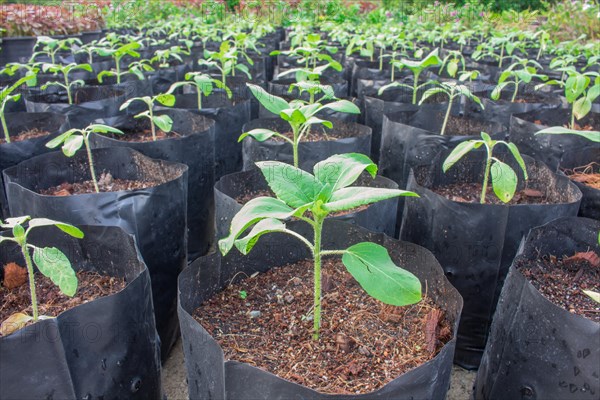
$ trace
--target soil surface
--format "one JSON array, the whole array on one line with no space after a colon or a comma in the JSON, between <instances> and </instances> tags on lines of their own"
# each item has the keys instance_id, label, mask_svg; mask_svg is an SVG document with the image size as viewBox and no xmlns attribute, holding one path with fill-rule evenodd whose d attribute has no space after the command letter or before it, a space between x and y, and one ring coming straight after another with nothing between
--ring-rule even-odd
<instances>
[{"instance_id":1,"label":"soil surface","mask_svg":"<svg viewBox=\"0 0 600 400\"><path fill-rule=\"evenodd\" d=\"M34 128L27 131L22 131L16 136L11 136L11 143L23 141L35 138L40 137L46 136L50 134L50 132L38 129L39 128ZM0 144L6 143L6 140L3 136L0 140Z\"/></svg>"},{"instance_id":2,"label":"soil surface","mask_svg":"<svg viewBox=\"0 0 600 400\"><path fill-rule=\"evenodd\" d=\"M102 173L98 180L98 185L100 192L106 192L129 191L153 187L158 185L162 182L149 180L138 181L118 179L113 178L110 173ZM87 181L74 183L69 183L65 182L60 185L40 190L39 193L43 195L56 196L68 196L72 195L96 193L92 179Z\"/></svg>"},{"instance_id":3,"label":"soil surface","mask_svg":"<svg viewBox=\"0 0 600 400\"><path fill-rule=\"evenodd\" d=\"M517 261L517 268L541 294L554 304L574 314L581 315L595 322L600 322L600 305L585 294L582 290L600 291L600 257L592 251L559 258L554 256L544 257L534 261L523 260Z\"/></svg>"},{"instance_id":4,"label":"soil surface","mask_svg":"<svg viewBox=\"0 0 600 400\"><path fill-rule=\"evenodd\" d=\"M482 183L457 183L438 187L432 189L432 191L453 201L468 203L479 203L481 198ZM490 183L488 186L485 200L487 204L506 205L529 204L549 204L551 203L545 194L540 191L533 189L525 189L521 191L517 191L511 201L507 203L502 202L494 193Z\"/></svg>"},{"instance_id":5,"label":"soil surface","mask_svg":"<svg viewBox=\"0 0 600 400\"><path fill-rule=\"evenodd\" d=\"M347 138L356 137L358 132L350 127L341 124L330 129L314 127L306 134L301 138L300 142L308 142L331 141ZM282 132L281 134L293 140L293 131ZM283 142L285 139L275 136L274 135L271 139L278 142Z\"/></svg>"},{"instance_id":6,"label":"soil surface","mask_svg":"<svg viewBox=\"0 0 600 400\"><path fill-rule=\"evenodd\" d=\"M36 293L38 304L39 314L52 317L56 317L64 311L93 300L119 292L126 286L125 280L121 278L100 275L95 272L77 271L78 288L74 297L69 297L61 293L58 287L48 278L39 272L35 273ZM0 321L5 321L10 315L21 312L32 316L31 299L26 268L10 263L5 266L4 280L0 288Z\"/></svg>"},{"instance_id":7,"label":"soil surface","mask_svg":"<svg viewBox=\"0 0 600 400\"><path fill-rule=\"evenodd\" d=\"M248 363L269 371L281 377L325 393L351 394L371 392L380 388L403 373L432 359L452 336L451 327L440 309L428 298L415 305L400 307L386 305L370 297L346 270L339 258L323 260L323 291L321 333L318 342L312 339L312 314L313 296L312 261L306 260L279 268L236 282L198 308L193 315L221 345L226 359Z\"/></svg>"},{"instance_id":8,"label":"soil surface","mask_svg":"<svg viewBox=\"0 0 600 400\"><path fill-rule=\"evenodd\" d=\"M587 186L600 190L600 164L593 162L588 165L564 171L567 176L572 180L581 183L585 184Z\"/></svg>"},{"instance_id":9,"label":"soil surface","mask_svg":"<svg viewBox=\"0 0 600 400\"><path fill-rule=\"evenodd\" d=\"M152 142L153 140L151 129L141 131L129 132L125 131L123 135L116 134L110 135L113 139L122 141L131 142ZM156 132L156 140L160 140L173 138L177 138L183 136L178 133L174 132L169 132L167 133L161 130L157 129Z\"/></svg>"},{"instance_id":10,"label":"soil surface","mask_svg":"<svg viewBox=\"0 0 600 400\"><path fill-rule=\"evenodd\" d=\"M470 118L460 117L450 115L447 124L445 134L449 135L458 136L479 136L481 131L489 131L489 125L482 121ZM443 121L445 115L441 115L439 121Z\"/></svg>"}]
</instances>

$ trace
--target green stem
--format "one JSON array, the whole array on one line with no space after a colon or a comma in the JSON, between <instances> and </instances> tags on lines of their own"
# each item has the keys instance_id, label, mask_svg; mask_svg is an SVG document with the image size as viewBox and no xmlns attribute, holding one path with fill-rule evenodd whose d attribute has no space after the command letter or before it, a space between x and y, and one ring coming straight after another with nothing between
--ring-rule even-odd
<instances>
[{"instance_id":1,"label":"green stem","mask_svg":"<svg viewBox=\"0 0 600 400\"><path fill-rule=\"evenodd\" d=\"M197 87L197 94L198 110L201 110L202 108L201 92L200 87Z\"/></svg>"},{"instance_id":2,"label":"green stem","mask_svg":"<svg viewBox=\"0 0 600 400\"><path fill-rule=\"evenodd\" d=\"M120 61L121 57L116 57L115 60L116 60L116 64L117 80L117 84L120 84L121 82L120 64Z\"/></svg>"},{"instance_id":3,"label":"green stem","mask_svg":"<svg viewBox=\"0 0 600 400\"><path fill-rule=\"evenodd\" d=\"M66 73L64 73L65 84L66 92L67 90L68 102L69 104L73 104L72 94L71 94L69 82L68 77L68 72Z\"/></svg>"},{"instance_id":4,"label":"green stem","mask_svg":"<svg viewBox=\"0 0 600 400\"><path fill-rule=\"evenodd\" d=\"M418 71L414 73L413 92L412 104L417 104L417 92L418 80L420 73L420 71Z\"/></svg>"},{"instance_id":5,"label":"green stem","mask_svg":"<svg viewBox=\"0 0 600 400\"><path fill-rule=\"evenodd\" d=\"M83 138L86 149L92 179L96 193L99 193L99 189L95 172L93 161L92 153L87 135L84 135Z\"/></svg>"},{"instance_id":6,"label":"green stem","mask_svg":"<svg viewBox=\"0 0 600 400\"><path fill-rule=\"evenodd\" d=\"M449 102L447 110L445 114L445 116L443 124L441 130L441 135L444 135L452 106L453 100L453 93L454 89L453 89L450 94L449 98Z\"/></svg>"},{"instance_id":7,"label":"green stem","mask_svg":"<svg viewBox=\"0 0 600 400\"><path fill-rule=\"evenodd\" d=\"M38 308L36 292L35 288L34 273L33 263L25 240L20 243L23 257L24 257L27 268L28 273L30 293L32 305L33 315L33 321L37 323L38 317Z\"/></svg>"},{"instance_id":8,"label":"green stem","mask_svg":"<svg viewBox=\"0 0 600 400\"><path fill-rule=\"evenodd\" d=\"M298 168L299 162L298 148L299 146L299 135L298 128L294 127L293 128L293 137L294 135L292 147L293 147L293 157L294 167Z\"/></svg>"},{"instance_id":9,"label":"green stem","mask_svg":"<svg viewBox=\"0 0 600 400\"><path fill-rule=\"evenodd\" d=\"M572 111L571 116L571 124L570 128L573 129L574 129L575 125L575 121L574 104L576 103L573 103Z\"/></svg>"},{"instance_id":10,"label":"green stem","mask_svg":"<svg viewBox=\"0 0 600 400\"><path fill-rule=\"evenodd\" d=\"M514 103L516 99L518 91L519 86L519 82L517 79L515 83L515 88L511 101L512 102Z\"/></svg>"},{"instance_id":11,"label":"green stem","mask_svg":"<svg viewBox=\"0 0 600 400\"><path fill-rule=\"evenodd\" d=\"M150 118L152 135L153 141L156 141L156 131L154 122L153 117L153 109L152 105L150 105L149 110L149 114Z\"/></svg>"},{"instance_id":12,"label":"green stem","mask_svg":"<svg viewBox=\"0 0 600 400\"><path fill-rule=\"evenodd\" d=\"M0 111L0 119L2 127L3 128L5 137L6 143L10 143L10 137L6 121L6 118L3 111L4 110Z\"/></svg>"},{"instance_id":13,"label":"green stem","mask_svg":"<svg viewBox=\"0 0 600 400\"><path fill-rule=\"evenodd\" d=\"M500 58L498 68L501 69L502 67L504 55L504 43L501 48Z\"/></svg>"},{"instance_id":14,"label":"green stem","mask_svg":"<svg viewBox=\"0 0 600 400\"><path fill-rule=\"evenodd\" d=\"M383 47L380 48L379 63L379 70L382 71L383 67Z\"/></svg>"},{"instance_id":15,"label":"green stem","mask_svg":"<svg viewBox=\"0 0 600 400\"><path fill-rule=\"evenodd\" d=\"M484 175L484 179L482 189L480 203L483 204L485 203L485 199L487 190L489 175L492 163L491 150L486 143L487 158L486 163Z\"/></svg>"},{"instance_id":16,"label":"green stem","mask_svg":"<svg viewBox=\"0 0 600 400\"><path fill-rule=\"evenodd\" d=\"M313 328L314 329L313 336L313 340L318 340L321 323L321 236L324 217L315 216L314 237L314 305Z\"/></svg>"}]
</instances>

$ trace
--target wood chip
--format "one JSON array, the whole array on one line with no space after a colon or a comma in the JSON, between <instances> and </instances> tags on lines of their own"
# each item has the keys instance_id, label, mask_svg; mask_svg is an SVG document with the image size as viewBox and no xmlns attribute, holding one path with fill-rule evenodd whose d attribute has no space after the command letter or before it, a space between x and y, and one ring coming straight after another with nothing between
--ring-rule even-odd
<instances>
[{"instance_id":1,"label":"wood chip","mask_svg":"<svg viewBox=\"0 0 600 400\"><path fill-rule=\"evenodd\" d=\"M425 338L427 351L431 353L435 352L438 336L439 323L442 316L442 312L438 309L434 309L426 316L425 333Z\"/></svg>"},{"instance_id":2,"label":"wood chip","mask_svg":"<svg viewBox=\"0 0 600 400\"><path fill-rule=\"evenodd\" d=\"M563 262L569 264L576 263L580 261L584 261L588 263L594 267L600 267L600 257L593 251L589 251L587 252L580 252L576 253L572 256L564 259Z\"/></svg>"},{"instance_id":3,"label":"wood chip","mask_svg":"<svg viewBox=\"0 0 600 400\"><path fill-rule=\"evenodd\" d=\"M13 262L4 265L4 279L3 284L7 289L11 289L16 288L26 283L28 278L27 269L18 265Z\"/></svg>"}]
</instances>

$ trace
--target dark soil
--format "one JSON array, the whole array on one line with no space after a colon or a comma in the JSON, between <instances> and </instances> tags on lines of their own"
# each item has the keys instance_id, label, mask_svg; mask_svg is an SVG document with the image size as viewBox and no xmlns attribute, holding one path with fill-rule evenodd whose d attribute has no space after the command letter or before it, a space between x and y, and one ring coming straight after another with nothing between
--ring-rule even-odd
<instances>
[{"instance_id":1,"label":"dark soil","mask_svg":"<svg viewBox=\"0 0 600 400\"><path fill-rule=\"evenodd\" d=\"M143 180L130 180L116 179L109 173L102 173L98 179L98 184L100 192L132 191L157 186L163 182L149 179ZM43 195L56 196L68 196L72 195L96 193L92 179L83 182L71 183L66 182L56 186L45 189L39 190L39 193Z\"/></svg>"},{"instance_id":2,"label":"dark soil","mask_svg":"<svg viewBox=\"0 0 600 400\"><path fill-rule=\"evenodd\" d=\"M556 305L574 314L581 315L595 322L600 322L600 305L585 294L582 290L600 291L600 260L596 254L592 252L578 253L571 257L558 258L554 256L540 258L534 261L524 260L519 260L516 265L519 270L543 296Z\"/></svg>"},{"instance_id":3,"label":"dark soil","mask_svg":"<svg viewBox=\"0 0 600 400\"><path fill-rule=\"evenodd\" d=\"M23 141L35 138L46 136L50 134L50 132L41 130L36 128L34 128L27 131L23 131L19 133L19 134L15 136L11 136L11 143ZM6 140L3 136L0 140L0 144L6 143Z\"/></svg>"},{"instance_id":4,"label":"dark soil","mask_svg":"<svg viewBox=\"0 0 600 400\"><path fill-rule=\"evenodd\" d=\"M457 183L433 188L432 191L453 201L468 203L479 203L481 198L482 183ZM512 200L507 203L502 202L495 194L490 183L488 186L485 200L487 204L506 205L529 204L551 204L551 202L546 194L534 189L526 189L516 192Z\"/></svg>"},{"instance_id":5,"label":"dark soil","mask_svg":"<svg viewBox=\"0 0 600 400\"><path fill-rule=\"evenodd\" d=\"M121 278L100 275L94 272L77 271L78 288L74 297L69 297L61 293L57 286L48 278L39 272L35 274L36 292L38 303L39 314L45 316L56 317L64 311L93 300L119 292L126 286L125 280ZM18 276L23 278L20 285L16 287L6 288L4 281L0 288L0 322L5 320L14 313L24 313L32 316L31 300L26 269L12 264L12 269L23 271L24 275L19 272Z\"/></svg>"},{"instance_id":6,"label":"dark soil","mask_svg":"<svg viewBox=\"0 0 600 400\"><path fill-rule=\"evenodd\" d=\"M462 136L479 136L482 131L489 131L489 125L482 121L470 118L460 117L450 115L447 123L446 128L445 135ZM439 121L443 123L444 115L443 114L439 117ZM441 130L441 124L440 127Z\"/></svg>"},{"instance_id":7,"label":"dark soil","mask_svg":"<svg viewBox=\"0 0 600 400\"><path fill-rule=\"evenodd\" d=\"M318 127L312 127L310 131L301 138L300 142L307 142L330 141L339 140L339 139L355 137L357 136L357 132L349 127L339 123L339 126L335 126L334 129L330 129ZM286 132L280 133L288 138L293 140L293 131L288 131ZM284 139L273 135L272 140L283 143Z\"/></svg>"},{"instance_id":8,"label":"dark soil","mask_svg":"<svg viewBox=\"0 0 600 400\"><path fill-rule=\"evenodd\" d=\"M366 393L379 389L405 372L431 360L452 337L452 330L442 311L427 297L421 302L412 306L400 307L386 305L370 297L346 270L339 258L323 260L323 290L321 332L319 341L312 340L313 269L312 260L305 260L235 282L197 309L194 316L221 345L226 359L244 362L264 369L286 379L325 393L349 394Z\"/></svg>"},{"instance_id":9,"label":"dark soil","mask_svg":"<svg viewBox=\"0 0 600 400\"><path fill-rule=\"evenodd\" d=\"M129 142L152 142L153 140L151 129L147 129L142 131L126 132L122 135L116 134L110 135L114 139ZM164 131L157 129L156 132L156 140L160 140L181 137L181 135L175 132L171 132L165 133Z\"/></svg>"}]
</instances>

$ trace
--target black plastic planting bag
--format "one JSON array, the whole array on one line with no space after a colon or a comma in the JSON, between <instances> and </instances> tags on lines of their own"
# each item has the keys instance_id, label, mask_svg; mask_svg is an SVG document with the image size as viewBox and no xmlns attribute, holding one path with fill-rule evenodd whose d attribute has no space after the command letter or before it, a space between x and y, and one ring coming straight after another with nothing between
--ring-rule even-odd
<instances>
[{"instance_id":1,"label":"black plastic planting bag","mask_svg":"<svg viewBox=\"0 0 600 400\"><path fill-rule=\"evenodd\" d=\"M167 68L161 68L149 73L147 79L151 82L152 92L155 95L167 92L172 84L179 81L184 81L186 73L192 71L188 64L183 64Z\"/></svg>"},{"instance_id":2,"label":"black plastic planting bag","mask_svg":"<svg viewBox=\"0 0 600 400\"><path fill-rule=\"evenodd\" d=\"M157 329L161 339L161 353L164 361L178 334L178 326L175 308L177 275L186 265L186 220L188 169L186 165L151 159L125 146L92 150L96 172L109 171L114 178L135 180L158 179L163 183L157 186L139 190L112 192L67 196L45 196L38 194L37 190L59 185L65 182L76 182L91 179L86 155L82 150L71 158L67 158L60 152L48 153L23 162L4 171L4 178L11 216L30 215L34 217L44 217L74 224L114 225L123 228L126 232L135 236L137 244L150 272Z\"/></svg>"},{"instance_id":3,"label":"black plastic planting bag","mask_svg":"<svg viewBox=\"0 0 600 400\"><path fill-rule=\"evenodd\" d=\"M266 196L264 192L270 189L261 171L257 169L230 174L222 177L215 186L215 214L217 239L228 236L231 220L243 206L236 199L254 192L262 192L260 196ZM374 232L381 232L393 237L395 230L398 199L394 198L372 204L366 209L333 217L332 218L360 226ZM379 176L374 179L364 174L353 186L363 186L394 189L398 189L397 184L389 179Z\"/></svg>"},{"instance_id":4,"label":"black plastic planting bag","mask_svg":"<svg viewBox=\"0 0 600 400\"><path fill-rule=\"evenodd\" d=\"M85 235L83 239L72 238L53 227L41 228L32 231L29 242L39 246L53 246L60 249L67 255L75 270L93 271L104 275L125 278L127 286L118 293L89 302L63 312L56 318L41 320L0 339L0 398L7 400L38 399L76 399L95 398L162 399L159 341L154 322L150 275L136 248L133 237L116 227L80 226ZM5 242L0 247L0 266L12 261L25 265L17 244Z\"/></svg>"},{"instance_id":5,"label":"black plastic planting bag","mask_svg":"<svg viewBox=\"0 0 600 400\"><path fill-rule=\"evenodd\" d=\"M66 94L61 93L57 94L48 94L32 95L25 98L26 107L28 112L53 112L66 114L71 127L76 128L84 128L92 121L98 119L116 115L120 113L119 109L129 96L126 90L118 88L98 86L84 86L73 90L73 100L75 104L70 105L67 101Z\"/></svg>"},{"instance_id":6,"label":"black plastic planting bag","mask_svg":"<svg viewBox=\"0 0 600 400\"><path fill-rule=\"evenodd\" d=\"M151 158L180 163L188 165L187 216L188 240L188 258L192 260L207 252L214 233L212 228L213 222L214 152L214 121L197 114L182 110L173 109L156 111L156 115L169 115L173 121L172 131L178 133L179 137L167 138L155 141L139 142L133 142L118 139L121 135L108 136L97 134L93 134L90 141L93 148L112 147L129 147ZM150 125L147 119L136 119L130 116L123 116L94 121L128 132L137 132L149 129Z\"/></svg>"},{"instance_id":7,"label":"black plastic planting bag","mask_svg":"<svg viewBox=\"0 0 600 400\"><path fill-rule=\"evenodd\" d=\"M333 126L332 130L314 124L311 131L328 134L338 131L353 132L352 136L338 139L306 142L300 142L298 147L299 159L299 168L311 171L315 164L333 155L354 152L370 155L371 129L363 125L336 120L332 120ZM278 141L270 139L260 143L249 136L243 140L243 166L245 171L256 168L255 162L269 160L280 161L293 164L293 149L290 143L284 140ZM245 132L258 128L264 128L273 130L277 132L290 132L291 128L287 122L280 119L265 118L254 120L244 125L243 130Z\"/></svg>"},{"instance_id":8,"label":"black plastic planting bag","mask_svg":"<svg viewBox=\"0 0 600 400\"><path fill-rule=\"evenodd\" d=\"M192 316L196 308L204 301L215 295L237 274L241 272L249 276L257 271L264 272L273 267L287 264L309 257L308 250L295 238L281 234L264 235L248 256L242 256L235 249L226 257L222 258L219 253L200 258L179 276L179 299L178 312L180 317L190 399L244 400L335 399L444 399L448 389L455 339L451 340L434 359L400 376L379 390L365 395L326 395L280 378L265 371L240 362L224 360L223 353L218 344ZM413 244L394 240L382 234L378 234L338 221L326 221L323 234L323 248L346 248L350 245L362 241L370 241L386 246L393 260L419 277L423 283L427 282L428 294L444 311L455 333L462 306L462 299L446 279L438 263L430 252ZM313 234L306 229L304 223L292 222L288 226L307 237Z\"/></svg>"},{"instance_id":9,"label":"black plastic planting bag","mask_svg":"<svg viewBox=\"0 0 600 400\"><path fill-rule=\"evenodd\" d=\"M574 400L597 398L600 392L600 325L582 316L573 314L547 300L512 264L499 300L490 335L475 383L475 399L515 399ZM592 250L600 254L597 238L600 230L600 222L583 218L561 218L538 228L532 229L520 250L516 260L534 260L551 255L559 257Z\"/></svg>"},{"instance_id":10,"label":"black plastic planting bag","mask_svg":"<svg viewBox=\"0 0 600 400\"><path fill-rule=\"evenodd\" d=\"M209 118L215 121L215 139L214 143L215 153L215 180L224 175L242 170L242 144L238 143L238 139L241 134L244 124L250 121L251 106L249 99L234 98L233 100L228 99L224 93L215 93L208 97L202 96L202 109L198 110L197 94L190 94L176 95L176 100L174 108L185 109L199 114Z\"/></svg>"},{"instance_id":11,"label":"black plastic planting bag","mask_svg":"<svg viewBox=\"0 0 600 400\"><path fill-rule=\"evenodd\" d=\"M449 279L462 295L465 303L459 328L455 363L469 369L477 368L485 345L496 302L509 267L516 253L522 237L530 229L562 216L576 216L582 193L564 176L556 175L544 164L525 156L529 179L526 187L542 192L553 204L525 204L512 206L456 202L435 193L430 188L458 182L482 182L485 156L481 151L471 152L444 174L441 169L442 163L451 150L447 150L431 161L431 166L416 167L409 176L407 189L418 193L421 198L405 199L400 238L418 244L431 250L439 261ZM502 157L519 176L518 190L524 188L522 173L512 156L497 153L495 157Z\"/></svg>"},{"instance_id":12,"label":"black plastic planting bag","mask_svg":"<svg viewBox=\"0 0 600 400\"><path fill-rule=\"evenodd\" d=\"M512 93L503 92L499 100L495 101L488 98L481 99L487 112L498 116L504 124L509 125L512 114L517 114L534 112L538 110L553 109L559 108L562 104L560 97L552 94L539 91L527 91L525 87L524 94L529 102L511 102ZM490 92L496 86L490 85Z\"/></svg>"},{"instance_id":13,"label":"black plastic planting bag","mask_svg":"<svg viewBox=\"0 0 600 400\"><path fill-rule=\"evenodd\" d=\"M5 115L10 136L14 138L21 133L36 129L43 131L48 131L51 135L20 141L16 141L12 140L11 143L0 143L0 172L5 169L37 155L52 151L44 145L54 137L68 129L68 125L65 116L61 114L47 113L23 113L9 113ZM0 219L4 219L8 214L8 206L4 189L1 177L0 178ZM1 137L4 138L4 129L0 127Z\"/></svg>"}]
</instances>

